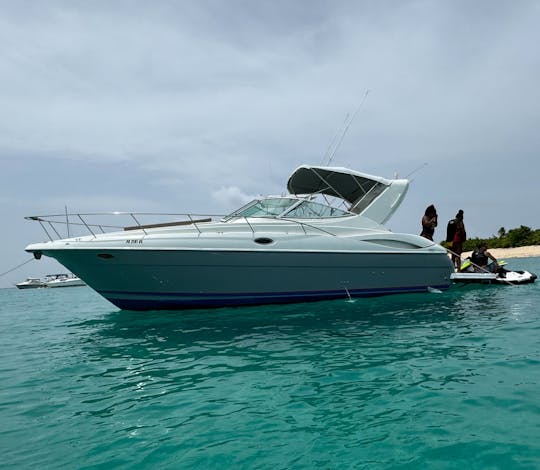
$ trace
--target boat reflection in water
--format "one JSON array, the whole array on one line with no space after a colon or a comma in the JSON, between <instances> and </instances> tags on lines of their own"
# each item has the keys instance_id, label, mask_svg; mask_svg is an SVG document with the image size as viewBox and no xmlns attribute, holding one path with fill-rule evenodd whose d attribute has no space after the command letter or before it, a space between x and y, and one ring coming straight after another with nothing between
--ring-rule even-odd
<instances>
[{"instance_id":1,"label":"boat reflection in water","mask_svg":"<svg viewBox=\"0 0 540 470\"><path fill-rule=\"evenodd\" d=\"M225 217L189 216L180 221L142 225L134 213L114 214L132 217L136 224L98 233L105 226L89 222L88 217L97 214L76 214L77 218L92 234L49 241L30 245L25 249L39 259L42 254L56 259L119 308L140 310L230 306L307 301L448 289L453 268L445 250L441 246L417 235L390 232L384 225L400 205L408 189L409 181L404 179L387 179L342 168L303 165L295 170L288 182L288 196L258 198ZM62 216L28 216L44 226L62 223Z\"/></svg>"}]
</instances>

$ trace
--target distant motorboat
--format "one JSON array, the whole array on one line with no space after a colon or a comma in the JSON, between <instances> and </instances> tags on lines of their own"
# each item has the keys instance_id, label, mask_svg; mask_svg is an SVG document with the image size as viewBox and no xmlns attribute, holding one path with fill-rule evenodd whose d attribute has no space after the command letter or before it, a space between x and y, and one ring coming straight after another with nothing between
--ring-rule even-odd
<instances>
[{"instance_id":1,"label":"distant motorboat","mask_svg":"<svg viewBox=\"0 0 540 470\"><path fill-rule=\"evenodd\" d=\"M81 279L76 276L72 274L56 274L54 275L48 275L44 282L46 286L50 288L69 287L82 286L87 285Z\"/></svg>"},{"instance_id":2,"label":"distant motorboat","mask_svg":"<svg viewBox=\"0 0 540 470\"><path fill-rule=\"evenodd\" d=\"M82 286L87 285L79 278L73 274L64 273L60 274L49 274L43 279L36 277L29 277L24 281L16 284L16 287L20 289L41 288L50 288L67 287Z\"/></svg>"},{"instance_id":3,"label":"distant motorboat","mask_svg":"<svg viewBox=\"0 0 540 470\"><path fill-rule=\"evenodd\" d=\"M48 286L39 278L33 277L29 277L24 281L20 282L15 285L19 289L23 289L44 288Z\"/></svg>"}]
</instances>

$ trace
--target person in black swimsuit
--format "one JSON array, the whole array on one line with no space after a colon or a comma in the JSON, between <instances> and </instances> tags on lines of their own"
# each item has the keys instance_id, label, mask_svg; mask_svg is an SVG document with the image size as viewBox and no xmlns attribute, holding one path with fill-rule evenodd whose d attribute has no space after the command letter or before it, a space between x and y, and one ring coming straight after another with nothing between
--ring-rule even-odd
<instances>
[{"instance_id":1,"label":"person in black swimsuit","mask_svg":"<svg viewBox=\"0 0 540 470\"><path fill-rule=\"evenodd\" d=\"M420 235L427 239L433 241L434 230L437 225L437 213L434 205L431 205L426 208L424 216L422 218L422 231Z\"/></svg>"}]
</instances>

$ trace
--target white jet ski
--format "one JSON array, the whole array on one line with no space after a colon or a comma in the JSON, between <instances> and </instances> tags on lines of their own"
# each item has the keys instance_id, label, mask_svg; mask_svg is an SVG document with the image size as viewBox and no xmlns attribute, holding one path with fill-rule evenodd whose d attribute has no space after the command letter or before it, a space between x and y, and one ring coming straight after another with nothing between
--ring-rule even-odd
<instances>
[{"instance_id":1,"label":"white jet ski","mask_svg":"<svg viewBox=\"0 0 540 470\"><path fill-rule=\"evenodd\" d=\"M517 271L512 271L504 268L506 261L499 261L499 267L492 273L489 266L484 270L480 270L471 263L470 260L466 260L462 266L460 272L452 273L449 278L454 282L459 283L496 284L526 284L535 282L537 275L528 271L523 270Z\"/></svg>"}]
</instances>

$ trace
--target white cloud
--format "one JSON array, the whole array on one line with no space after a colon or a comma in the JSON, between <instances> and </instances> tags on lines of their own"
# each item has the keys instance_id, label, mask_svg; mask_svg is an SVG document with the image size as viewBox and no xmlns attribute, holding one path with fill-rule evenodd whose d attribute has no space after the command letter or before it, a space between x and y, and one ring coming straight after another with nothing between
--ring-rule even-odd
<instances>
[{"instance_id":1,"label":"white cloud","mask_svg":"<svg viewBox=\"0 0 540 470\"><path fill-rule=\"evenodd\" d=\"M235 186L228 186L226 187L222 187L212 192L212 198L216 203L219 208L225 209L229 211L236 209L253 200L256 196L249 195L244 193L241 189Z\"/></svg>"}]
</instances>

